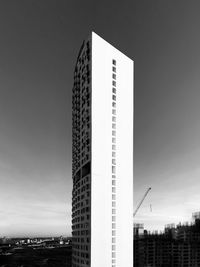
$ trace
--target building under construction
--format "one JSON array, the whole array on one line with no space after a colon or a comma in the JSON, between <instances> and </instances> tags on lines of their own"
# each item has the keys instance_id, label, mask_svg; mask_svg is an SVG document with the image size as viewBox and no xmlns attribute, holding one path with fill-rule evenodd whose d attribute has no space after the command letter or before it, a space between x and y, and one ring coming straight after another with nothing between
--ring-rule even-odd
<instances>
[{"instance_id":1,"label":"building under construction","mask_svg":"<svg viewBox=\"0 0 200 267\"><path fill-rule=\"evenodd\" d=\"M188 267L193 267L200 266L200 213L194 213L192 222L190 223L174 225L175 224L167 225L165 228L164 232L160 233L155 232L151 233L145 230L142 224L134 224L134 267Z\"/></svg>"}]
</instances>

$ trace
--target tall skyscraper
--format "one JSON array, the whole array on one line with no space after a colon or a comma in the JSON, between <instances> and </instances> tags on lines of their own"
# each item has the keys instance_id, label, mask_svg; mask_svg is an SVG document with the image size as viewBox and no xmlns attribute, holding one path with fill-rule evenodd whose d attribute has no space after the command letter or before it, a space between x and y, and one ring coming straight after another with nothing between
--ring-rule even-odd
<instances>
[{"instance_id":1,"label":"tall skyscraper","mask_svg":"<svg viewBox=\"0 0 200 267\"><path fill-rule=\"evenodd\" d=\"M133 61L97 35L93 31L88 39L82 44L77 60L74 73L73 100L73 156L72 169L73 175L72 220L72 235L73 239L72 244L73 248L72 257L73 267L133 267Z\"/></svg>"}]
</instances>

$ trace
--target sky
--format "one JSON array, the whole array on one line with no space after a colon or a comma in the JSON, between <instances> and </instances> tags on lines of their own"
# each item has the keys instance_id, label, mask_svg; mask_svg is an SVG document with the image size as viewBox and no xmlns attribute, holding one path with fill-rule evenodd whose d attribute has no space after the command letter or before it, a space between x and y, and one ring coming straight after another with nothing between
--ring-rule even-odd
<instances>
[{"instance_id":1,"label":"sky","mask_svg":"<svg viewBox=\"0 0 200 267\"><path fill-rule=\"evenodd\" d=\"M200 183L200 101L200 33L199 1L173 0L164 1L156 0L107 1L35 0L1 0L0 5L0 206L0 236L38 236L71 235L71 199L72 183L71 168L72 124L71 120L73 73L76 60L82 42L92 30L134 60L135 69L134 96L134 208L138 204L148 187L153 187L135 217L135 222L144 223L145 228L151 230L162 230L165 224L190 221L192 213L200 210L200 197L199 193Z\"/></svg>"}]
</instances>

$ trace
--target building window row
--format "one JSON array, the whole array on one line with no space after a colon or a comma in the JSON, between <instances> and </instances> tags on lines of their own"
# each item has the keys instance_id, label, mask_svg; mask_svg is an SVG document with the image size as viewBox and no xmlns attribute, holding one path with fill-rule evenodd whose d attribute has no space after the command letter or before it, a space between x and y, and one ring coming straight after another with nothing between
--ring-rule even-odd
<instances>
[{"instance_id":1,"label":"building window row","mask_svg":"<svg viewBox=\"0 0 200 267\"><path fill-rule=\"evenodd\" d=\"M112 262L112 267L116 267L116 219L116 60L113 59L112 62L112 248L111 246L112 252L112 256L111 254Z\"/></svg>"}]
</instances>

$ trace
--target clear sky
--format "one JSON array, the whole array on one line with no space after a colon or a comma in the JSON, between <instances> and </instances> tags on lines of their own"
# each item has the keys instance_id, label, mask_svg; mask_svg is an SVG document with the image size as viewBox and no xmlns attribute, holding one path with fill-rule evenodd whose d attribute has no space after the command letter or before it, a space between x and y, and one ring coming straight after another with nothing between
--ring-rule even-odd
<instances>
[{"instance_id":1,"label":"clear sky","mask_svg":"<svg viewBox=\"0 0 200 267\"><path fill-rule=\"evenodd\" d=\"M0 236L43 235L69 235L71 231L71 192L72 188L71 167L71 97L73 81L73 71L79 49L83 40L93 30L135 61L135 91L134 168L134 204L137 205L147 188L151 185L152 189L136 216L136 221L144 223L147 229L162 229L166 223L189 221L193 212L200 210L200 104L200 18L199 14L200 4L198 0L157 1L153 0L110 1L22 0L1 0L0 5Z\"/></svg>"}]
</instances>

